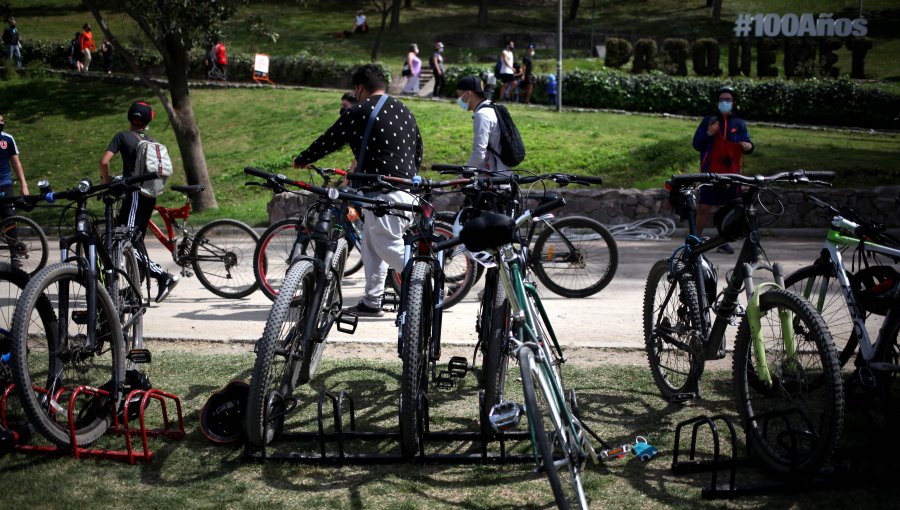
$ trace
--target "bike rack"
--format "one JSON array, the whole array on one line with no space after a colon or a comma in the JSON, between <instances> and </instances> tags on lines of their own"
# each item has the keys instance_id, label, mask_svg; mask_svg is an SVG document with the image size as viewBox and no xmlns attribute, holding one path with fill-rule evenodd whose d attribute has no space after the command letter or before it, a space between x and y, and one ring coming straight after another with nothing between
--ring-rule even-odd
<instances>
[{"instance_id":1,"label":"bike rack","mask_svg":"<svg viewBox=\"0 0 900 510\"><path fill-rule=\"evenodd\" d=\"M67 416L72 447L68 449L59 448L55 446L19 444L13 445L13 451L29 454L66 455L71 454L75 459L88 458L99 458L135 464L138 459L148 464L154 460L155 454L149 447L149 437L165 437L171 439L181 439L186 435L181 402L177 396L157 389L135 389L128 393L121 421L114 403L110 403L113 418L113 424L106 432L124 436L126 450L116 450L88 448L78 446L74 426L74 411L76 399L83 395L98 397L110 394L107 390L85 386L79 386L72 391L68 403ZM145 413L149 404L154 401L159 403L161 409L163 426L157 429L148 429L145 420ZM5 428L7 425L7 401L14 388L12 384L7 386L0 400L0 419ZM137 413L138 428L131 427L129 423L130 408L139 401L139 406ZM166 401L174 402L177 413L177 420L170 420ZM136 434L141 438L141 451L135 451L132 440ZM54 396L55 401L69 391L63 387ZM33 391L48 394L46 389L35 387Z\"/></svg>"},{"instance_id":2,"label":"bike rack","mask_svg":"<svg viewBox=\"0 0 900 510\"><path fill-rule=\"evenodd\" d=\"M317 406L317 432L281 432L271 443L299 442L314 443L318 452L271 452L271 445L263 447L245 446L245 457L256 460L279 459L311 464L348 465L363 465L405 463L485 464L534 463L534 457L530 449L528 454L514 454L508 451L507 442L531 441L528 430L498 433L491 439L481 432L481 418L484 413L479 413L479 431L432 431L430 425L430 407L427 394L421 394L418 404L420 410L417 428L419 448L418 456L406 458L399 454L348 452L347 442L355 440L366 442L400 441L400 431L362 431L357 429L356 408L353 398L343 390L335 394L324 389L319 395ZM478 453L428 453L430 445L467 442L481 444ZM328 400L331 404L332 427L325 427L325 407ZM499 443L499 451L490 448L491 443ZM345 416L349 412L349 428L345 427ZM337 452L329 451L329 445L336 446ZM483 399L480 395L479 402L481 408Z\"/></svg>"},{"instance_id":3,"label":"bike rack","mask_svg":"<svg viewBox=\"0 0 900 510\"><path fill-rule=\"evenodd\" d=\"M671 471L677 475L704 472L711 472L710 484L701 490L701 496L705 499L733 499L747 496L809 492L813 491L866 486L881 482L894 483L896 472L877 474L854 472L848 462L851 458L860 456L861 450L839 449L832 455L832 464L808 479L799 479L788 476L783 479L767 478L749 485L738 485L736 481L738 469L754 469L756 473L766 475L760 460L749 454L738 457L737 431L731 419L723 415L701 415L678 423L675 432L675 441ZM704 427L708 428L712 437L713 455L711 459L698 460L697 444L698 434ZM690 426L691 430L687 461L681 458L681 446L682 429ZM727 430L727 438L730 448L730 456L723 453L721 434L719 428L723 424ZM728 480L727 484L719 484L719 475L726 472ZM766 419L780 419L780 415L773 415ZM746 435L746 444L749 445L750 437Z\"/></svg>"}]
</instances>

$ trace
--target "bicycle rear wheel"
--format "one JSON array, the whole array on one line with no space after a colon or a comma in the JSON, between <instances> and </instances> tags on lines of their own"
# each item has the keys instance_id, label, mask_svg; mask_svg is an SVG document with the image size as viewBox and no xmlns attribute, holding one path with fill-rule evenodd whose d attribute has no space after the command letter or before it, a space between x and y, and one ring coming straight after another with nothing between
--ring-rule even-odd
<instances>
[{"instance_id":1,"label":"bicycle rear wheel","mask_svg":"<svg viewBox=\"0 0 900 510\"><path fill-rule=\"evenodd\" d=\"M15 310L13 333L12 365L17 395L32 424L50 441L63 448L71 447L67 410L70 396L78 387L87 386L110 392L109 396L92 396L84 393L74 401L75 436L79 446L86 446L97 440L113 422L113 409L119 409L125 372L124 343L116 309L107 291L98 282L96 289L95 327L91 331L88 314L88 294L84 274L76 265L61 263L49 266L36 275L23 292ZM48 325L46 311L41 311L46 301L58 321ZM94 346L88 345L88 335L95 335ZM32 389L43 388L47 394Z\"/></svg>"},{"instance_id":2,"label":"bicycle rear wheel","mask_svg":"<svg viewBox=\"0 0 900 510\"><path fill-rule=\"evenodd\" d=\"M300 260L290 268L268 316L263 335L256 347L256 358L252 371L246 416L248 441L252 444L262 447L280 433L292 393L297 384L303 332L310 313L309 304L315 288L315 268L310 260Z\"/></svg>"},{"instance_id":3,"label":"bicycle rear wheel","mask_svg":"<svg viewBox=\"0 0 900 510\"><path fill-rule=\"evenodd\" d=\"M578 451L577 439L573 430L571 413L566 407L565 400L555 395L549 378L555 377L536 360L534 352L529 347L522 347L519 352L519 359L526 409L532 441L537 457L538 467L548 476L557 506L561 509L574 508L588 509L588 505L582 482L583 466L586 460L585 456Z\"/></svg>"},{"instance_id":4,"label":"bicycle rear wheel","mask_svg":"<svg viewBox=\"0 0 900 510\"><path fill-rule=\"evenodd\" d=\"M337 316L341 313L342 297L340 282L347 256L347 244L345 239L341 238L338 242L334 255L331 262L330 274L326 281L326 287L322 297L322 302L315 318L316 322L312 336L305 337L303 341L301 362L299 372L299 383L304 384L313 378L317 370L327 340L327 336Z\"/></svg>"},{"instance_id":5,"label":"bicycle rear wheel","mask_svg":"<svg viewBox=\"0 0 900 510\"><path fill-rule=\"evenodd\" d=\"M404 284L408 291L407 310L401 310L399 315L405 318L401 326L402 358L403 362L400 399L399 404L401 454L408 458L415 456L419 450L418 425L420 418L421 395L427 392L428 383L427 374L429 348L432 340L433 294L433 278L431 265L425 262L414 262L410 275L410 281Z\"/></svg>"},{"instance_id":6,"label":"bicycle rear wheel","mask_svg":"<svg viewBox=\"0 0 900 510\"><path fill-rule=\"evenodd\" d=\"M837 355L825 323L810 305L800 297L777 288L760 295L760 327L765 363L758 366L747 316L742 319L736 340L733 364L738 407L749 442L759 457L770 470L783 475L804 476L813 474L826 463L839 438L843 420L843 385ZM784 339L789 328L794 334L788 337L797 345L792 354ZM757 370L764 365L771 378L771 384Z\"/></svg>"},{"instance_id":7,"label":"bicycle rear wheel","mask_svg":"<svg viewBox=\"0 0 900 510\"><path fill-rule=\"evenodd\" d=\"M552 222L544 228L536 240L530 258L530 262L536 276L550 291L565 297L584 298L597 293L608 285L616 273L618 262L617 244L609 231L600 223L588 217L567 217Z\"/></svg>"},{"instance_id":8,"label":"bicycle rear wheel","mask_svg":"<svg viewBox=\"0 0 900 510\"><path fill-rule=\"evenodd\" d=\"M254 275L260 289L269 299L274 301L290 265L291 257L297 238L298 230L302 226L297 218L287 218L273 224L264 231L255 247L253 261Z\"/></svg>"},{"instance_id":9,"label":"bicycle rear wheel","mask_svg":"<svg viewBox=\"0 0 900 510\"><path fill-rule=\"evenodd\" d=\"M669 263L667 259L657 261L652 267L645 288L643 308L643 319L645 342L649 365L654 382L666 400L679 403L696 395L697 385L706 366L702 352L702 337L701 313L696 286L690 274L682 271L683 265L680 261L675 261L675 272L680 276L674 281L669 281Z\"/></svg>"},{"instance_id":10,"label":"bicycle rear wheel","mask_svg":"<svg viewBox=\"0 0 900 510\"><path fill-rule=\"evenodd\" d=\"M258 287L254 276L252 255L259 239L251 227L239 221L228 219L221 219L211 222L199 230L192 245L191 256L194 270L201 284L216 295L226 298L241 298L251 295Z\"/></svg>"},{"instance_id":11,"label":"bicycle rear wheel","mask_svg":"<svg viewBox=\"0 0 900 510\"><path fill-rule=\"evenodd\" d=\"M122 326L126 352L131 349L143 345L142 329L143 319L142 309L144 305L141 290L141 279L139 266L133 246L130 241L118 241L112 250L111 257L116 271L110 290L110 295L119 314L120 322Z\"/></svg>"},{"instance_id":12,"label":"bicycle rear wheel","mask_svg":"<svg viewBox=\"0 0 900 510\"><path fill-rule=\"evenodd\" d=\"M10 259L14 265L26 272L29 276L33 276L46 265L48 258L48 241L46 235L38 224L29 218L22 216L11 216L0 220L0 248Z\"/></svg>"}]
</instances>

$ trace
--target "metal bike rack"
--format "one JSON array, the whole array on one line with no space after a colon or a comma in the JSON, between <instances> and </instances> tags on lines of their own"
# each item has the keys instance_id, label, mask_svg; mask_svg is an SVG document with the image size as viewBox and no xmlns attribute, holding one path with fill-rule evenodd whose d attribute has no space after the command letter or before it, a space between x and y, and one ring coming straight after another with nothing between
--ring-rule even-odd
<instances>
[{"instance_id":1,"label":"metal bike rack","mask_svg":"<svg viewBox=\"0 0 900 510\"><path fill-rule=\"evenodd\" d=\"M77 459L86 458L99 458L135 464L137 460L148 464L155 459L155 452L151 451L149 445L149 437L165 437L171 439L181 439L186 435L181 402L177 396L157 389L136 389L129 392L125 401L125 408L121 419L114 403L110 403L114 419L113 424L106 432L124 436L126 450L95 449L78 446L74 425L74 405L78 397L86 395L95 397L109 394L106 390L85 386L80 386L72 390L68 402L68 416L69 430L72 447L67 449L45 445L13 444L13 451L29 454L70 455ZM162 428L148 429L145 419L145 412L150 402L156 402L160 405L163 423ZM8 385L0 398L0 421L7 428L7 407L8 399L14 389L14 385ZM134 428L129 422L129 408L132 402L140 402L137 413L138 425ZM173 402L176 407L177 417L170 419L166 401ZM132 444L135 436L140 437L141 449L136 451ZM64 387L54 395L55 400L66 394L68 390ZM34 387L34 390L44 394L48 393L46 389Z\"/></svg>"}]
</instances>

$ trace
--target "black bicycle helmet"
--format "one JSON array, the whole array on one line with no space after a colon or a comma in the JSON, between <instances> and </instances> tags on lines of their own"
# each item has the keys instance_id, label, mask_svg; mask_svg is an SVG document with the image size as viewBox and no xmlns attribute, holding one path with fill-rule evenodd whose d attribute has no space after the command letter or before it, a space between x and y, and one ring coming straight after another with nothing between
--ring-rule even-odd
<instances>
[{"instance_id":1,"label":"black bicycle helmet","mask_svg":"<svg viewBox=\"0 0 900 510\"><path fill-rule=\"evenodd\" d=\"M893 291L900 283L900 274L893 267L877 265L863 269L851 276L851 286L857 301L863 311L879 315L886 315L889 310L898 303L898 297Z\"/></svg>"},{"instance_id":2,"label":"black bicycle helmet","mask_svg":"<svg viewBox=\"0 0 900 510\"><path fill-rule=\"evenodd\" d=\"M727 203L717 211L714 217L714 223L718 233L729 241L735 241L744 238L749 232L749 225L743 203L743 199L739 198Z\"/></svg>"},{"instance_id":3,"label":"black bicycle helmet","mask_svg":"<svg viewBox=\"0 0 900 510\"><path fill-rule=\"evenodd\" d=\"M249 391L249 385L242 381L231 381L221 390L210 396L200 413L200 430L209 441L218 444L226 444L235 443L243 440L245 436L244 424Z\"/></svg>"}]
</instances>

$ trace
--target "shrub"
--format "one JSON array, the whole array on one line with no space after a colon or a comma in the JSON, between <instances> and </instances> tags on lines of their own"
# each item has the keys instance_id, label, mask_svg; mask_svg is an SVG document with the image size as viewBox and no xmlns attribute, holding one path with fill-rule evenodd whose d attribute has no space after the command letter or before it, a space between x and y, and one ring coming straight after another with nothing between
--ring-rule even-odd
<instances>
[{"instance_id":1,"label":"shrub","mask_svg":"<svg viewBox=\"0 0 900 510\"><path fill-rule=\"evenodd\" d=\"M774 77L778 74L777 70L774 66L776 59L776 51L778 43L775 39L767 38L762 38L757 40L757 76L761 78L766 77Z\"/></svg>"},{"instance_id":2,"label":"shrub","mask_svg":"<svg viewBox=\"0 0 900 510\"><path fill-rule=\"evenodd\" d=\"M632 67L632 73L637 74L651 71L657 68L656 56L658 51L656 42L653 39L646 38L637 40L634 49L634 61Z\"/></svg>"},{"instance_id":3,"label":"shrub","mask_svg":"<svg viewBox=\"0 0 900 510\"><path fill-rule=\"evenodd\" d=\"M751 72L751 43L749 38L732 38L729 42L728 74L733 77L742 75L749 77Z\"/></svg>"},{"instance_id":4,"label":"shrub","mask_svg":"<svg viewBox=\"0 0 900 510\"><path fill-rule=\"evenodd\" d=\"M853 37L848 39L846 44L852 55L851 78L860 79L865 78L864 63L865 57L867 53L874 45L874 40L868 37Z\"/></svg>"},{"instance_id":5,"label":"shrub","mask_svg":"<svg viewBox=\"0 0 900 510\"><path fill-rule=\"evenodd\" d=\"M723 72L719 66L720 56L719 44L717 40L710 38L701 38L693 42L691 49L694 71L699 76L718 76Z\"/></svg>"},{"instance_id":6,"label":"shrub","mask_svg":"<svg viewBox=\"0 0 900 510\"><path fill-rule=\"evenodd\" d=\"M663 41L663 48L664 58L662 66L665 73L672 75L683 76L687 76L687 59L690 53L690 47L689 43L686 39L674 38L668 38Z\"/></svg>"},{"instance_id":7,"label":"shrub","mask_svg":"<svg viewBox=\"0 0 900 510\"><path fill-rule=\"evenodd\" d=\"M605 67L615 68L619 68L629 61L633 53L632 46L629 41L619 38L609 38L606 42L606 57L604 63Z\"/></svg>"}]
</instances>

